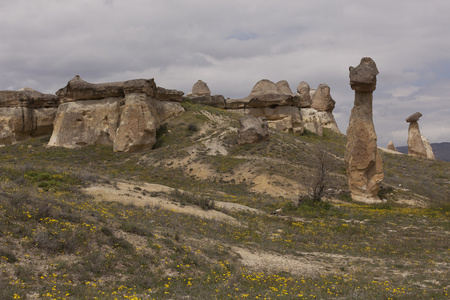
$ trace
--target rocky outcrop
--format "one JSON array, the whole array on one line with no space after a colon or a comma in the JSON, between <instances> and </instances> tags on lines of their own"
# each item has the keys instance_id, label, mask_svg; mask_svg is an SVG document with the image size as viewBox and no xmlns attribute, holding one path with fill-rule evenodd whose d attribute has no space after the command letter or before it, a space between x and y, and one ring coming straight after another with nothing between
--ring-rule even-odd
<instances>
[{"instance_id":1,"label":"rocky outcrop","mask_svg":"<svg viewBox=\"0 0 450 300\"><path fill-rule=\"evenodd\" d=\"M361 59L361 63L356 68L350 67L350 83L351 87L355 92L354 106L351 112L349 124L347 131L347 143L346 147L345 158L349 187L351 194L353 200L369 203L374 203L380 201L377 195L383 178L383 167L380 155L377 148L377 138L373 122L372 108L373 92L376 87L376 76L378 72L375 62L370 58L366 57Z\"/></svg>"},{"instance_id":2,"label":"rocky outcrop","mask_svg":"<svg viewBox=\"0 0 450 300\"><path fill-rule=\"evenodd\" d=\"M88 83L77 76L61 89L57 93L62 103L58 108L54 123L54 129L48 145L53 146L59 146L71 148L94 144L111 145L115 151L128 152L141 151L151 149L156 140L156 132L164 121L185 111L179 103L182 92L157 87L153 79L139 79L120 82L97 84Z\"/></svg>"},{"instance_id":3,"label":"rocky outcrop","mask_svg":"<svg viewBox=\"0 0 450 300\"><path fill-rule=\"evenodd\" d=\"M288 94L284 83L278 83L278 85L267 79L262 79L254 86L250 94L246 97L242 99L228 99L226 102L226 108L229 109L257 108L267 107L286 106L294 106L295 102L294 100L294 96L292 93Z\"/></svg>"},{"instance_id":4,"label":"rocky outcrop","mask_svg":"<svg viewBox=\"0 0 450 300\"><path fill-rule=\"evenodd\" d=\"M225 98L221 95L212 95L210 90L206 83L199 79L193 86L192 91L186 95L192 102L215 107L220 108L225 108Z\"/></svg>"},{"instance_id":5,"label":"rocky outcrop","mask_svg":"<svg viewBox=\"0 0 450 300\"><path fill-rule=\"evenodd\" d=\"M427 158L431 159L435 159L431 146L427 139L421 135L419 128L418 122L422 114L419 112L417 112L406 118L406 122L410 123L408 130L408 141L407 139L408 147L408 156L415 156Z\"/></svg>"},{"instance_id":6,"label":"rocky outcrop","mask_svg":"<svg viewBox=\"0 0 450 300\"><path fill-rule=\"evenodd\" d=\"M35 137L50 134L53 128L53 123L59 102L58 97L54 95L41 93L30 88L25 88L17 91L0 91L0 145L10 145L27 139L31 137Z\"/></svg>"},{"instance_id":7,"label":"rocky outcrop","mask_svg":"<svg viewBox=\"0 0 450 300\"><path fill-rule=\"evenodd\" d=\"M243 117L239 119L240 126L238 130L238 145L248 144L252 144L266 140L269 138L268 125L267 120L263 117L256 117L248 115Z\"/></svg>"},{"instance_id":8,"label":"rocky outcrop","mask_svg":"<svg viewBox=\"0 0 450 300\"><path fill-rule=\"evenodd\" d=\"M226 99L226 108L237 112L241 111L242 115L251 115L257 117L265 117L270 127L275 128L281 131L286 131L303 133L302 117L298 107L295 105L295 98L291 90L287 81L283 80L276 83L276 84L269 80L263 79L258 82L253 88L249 96L242 99Z\"/></svg>"},{"instance_id":9,"label":"rocky outcrop","mask_svg":"<svg viewBox=\"0 0 450 300\"><path fill-rule=\"evenodd\" d=\"M387 149L394 151L397 151L397 149L396 149L392 140L390 140L387 146Z\"/></svg>"}]
</instances>

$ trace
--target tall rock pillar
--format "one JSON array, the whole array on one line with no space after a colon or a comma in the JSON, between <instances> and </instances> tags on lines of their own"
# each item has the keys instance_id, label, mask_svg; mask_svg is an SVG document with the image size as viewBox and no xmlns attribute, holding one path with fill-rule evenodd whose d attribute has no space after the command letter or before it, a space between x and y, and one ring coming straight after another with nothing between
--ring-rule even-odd
<instances>
[{"instance_id":1,"label":"tall rock pillar","mask_svg":"<svg viewBox=\"0 0 450 300\"><path fill-rule=\"evenodd\" d=\"M384 176L382 161L377 148L377 138L373 122L372 108L373 92L376 88L376 75L379 73L375 63L371 58L364 57L356 68L350 66L350 83L351 87L355 92L354 106L352 110L347 131L347 141L345 157L348 181L352 199L356 201L371 203L381 202L377 195L379 188Z\"/></svg>"}]
</instances>

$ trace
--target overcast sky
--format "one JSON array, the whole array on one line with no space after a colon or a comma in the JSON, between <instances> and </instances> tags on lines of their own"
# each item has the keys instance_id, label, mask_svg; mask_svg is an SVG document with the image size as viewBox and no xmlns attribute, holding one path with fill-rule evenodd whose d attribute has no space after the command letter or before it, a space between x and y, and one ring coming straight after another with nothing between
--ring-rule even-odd
<instances>
[{"instance_id":1,"label":"overcast sky","mask_svg":"<svg viewBox=\"0 0 450 300\"><path fill-rule=\"evenodd\" d=\"M374 93L374 119L379 145L385 147L391 138L396 146L406 145L408 125L404 119L418 110L424 115L419 122L421 132L432 143L450 141L450 0L379 0L375 1L301 0L228 0L224 1L204 0L13 0L0 0L0 90L16 90L26 86L47 93L54 93L77 74L87 81L95 83L143 78L155 78L157 86L189 92L199 78L207 83L213 94L221 94L228 98L241 98L247 96L257 81L267 79L274 81L287 80L294 93L300 81L307 81L313 90L321 83L329 84L336 107L333 113L342 132L346 131L354 97L349 85L348 68L359 64L361 57L369 56L375 61L379 70L377 89Z\"/></svg>"}]
</instances>

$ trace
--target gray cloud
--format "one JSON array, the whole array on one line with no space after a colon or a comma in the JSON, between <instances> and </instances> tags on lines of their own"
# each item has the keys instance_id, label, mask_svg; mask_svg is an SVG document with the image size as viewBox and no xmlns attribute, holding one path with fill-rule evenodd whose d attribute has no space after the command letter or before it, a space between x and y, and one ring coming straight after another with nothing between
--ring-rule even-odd
<instances>
[{"instance_id":1,"label":"gray cloud","mask_svg":"<svg viewBox=\"0 0 450 300\"><path fill-rule=\"evenodd\" d=\"M380 72L374 98L374 118L380 146L385 146L391 138L397 146L406 144L407 124L403 121L411 112L420 111L424 114L420 122L422 133L432 142L450 141L449 105L450 57L449 18L450 2L446 0L435 0L432 4L416 0L343 2L330 0L298 1L254 1L158 0L154 1L134 0L109 0L105 1L79 0L66 1L52 0L17 1L0 1L0 69L0 90L17 89L28 86L44 92L54 93L76 74L91 82L99 82L154 77L158 85L181 90L187 93L198 79L206 80L213 93L233 98L246 96L258 80L265 78L275 81L286 79L294 92L299 81L307 81L314 89L321 83L328 84L337 103L335 115L341 130L345 132L354 97L348 82L348 67L357 65L362 57L369 56L374 59Z\"/></svg>"}]
</instances>

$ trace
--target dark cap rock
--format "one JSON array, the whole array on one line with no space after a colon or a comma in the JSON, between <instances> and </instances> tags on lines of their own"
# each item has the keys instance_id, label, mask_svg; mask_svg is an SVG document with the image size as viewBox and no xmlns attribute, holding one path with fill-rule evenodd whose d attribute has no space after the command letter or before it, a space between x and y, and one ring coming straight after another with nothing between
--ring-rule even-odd
<instances>
[{"instance_id":1,"label":"dark cap rock","mask_svg":"<svg viewBox=\"0 0 450 300\"><path fill-rule=\"evenodd\" d=\"M417 122L420 118L423 115L419 112L417 112L404 119L407 120L405 121L409 123L413 122Z\"/></svg>"},{"instance_id":2,"label":"dark cap rock","mask_svg":"<svg viewBox=\"0 0 450 300\"><path fill-rule=\"evenodd\" d=\"M368 57L362 58L360 64L356 68L352 67L349 68L350 74L350 84L352 89L359 92L373 92L376 88L376 75L379 74L378 70L375 63L372 59Z\"/></svg>"}]
</instances>

